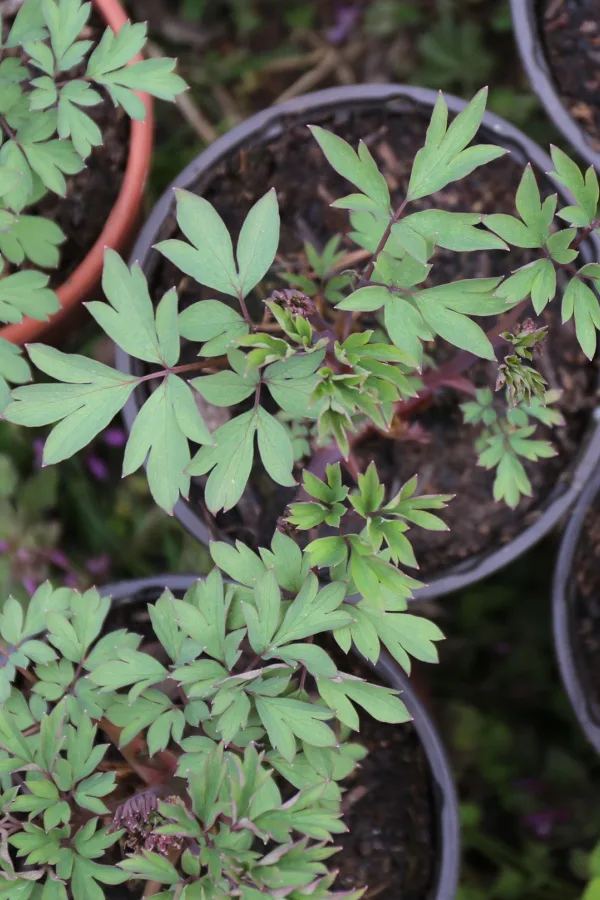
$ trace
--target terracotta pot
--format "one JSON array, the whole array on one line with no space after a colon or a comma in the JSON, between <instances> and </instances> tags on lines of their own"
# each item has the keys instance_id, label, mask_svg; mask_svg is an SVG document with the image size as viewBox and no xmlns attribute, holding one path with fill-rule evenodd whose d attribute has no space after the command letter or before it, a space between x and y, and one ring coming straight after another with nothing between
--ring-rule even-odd
<instances>
[{"instance_id":1,"label":"terracotta pot","mask_svg":"<svg viewBox=\"0 0 600 900\"><path fill-rule=\"evenodd\" d=\"M429 766L435 822L434 871L431 886L422 900L455 900L460 872L460 829L458 799L451 767L444 745L436 726L414 685L413 678L409 678L389 654L383 650L377 664L365 663L381 681L401 693L402 698L413 719L413 725L423 748ZM181 574L156 576L117 583L100 588L100 594L111 597L114 606L125 606L136 603L154 603L167 587L176 596L181 597L198 580L198 576ZM110 888L106 893L112 900L125 900L130 894L125 892L126 884L118 888ZM354 648L351 653L358 655Z\"/></svg>"},{"instance_id":2,"label":"terracotta pot","mask_svg":"<svg viewBox=\"0 0 600 900\"><path fill-rule=\"evenodd\" d=\"M175 209L174 187L192 189L204 178L203 188L208 183L211 173L222 161L245 145L256 146L270 139L286 127L286 116L305 116L309 123L320 111L362 105L372 108L386 104L406 104L408 108L431 110L437 98L437 92L414 86L369 84L338 87L302 96L262 111L220 137L181 172L157 203L140 233L131 260L138 261L151 283L160 256L153 246L168 235ZM429 585L417 592L421 599L437 597L462 589L487 577L510 563L543 538L561 519L574 503L600 461L600 424L591 418L582 444L565 477L561 477L547 497L539 504L539 517L523 527L511 541L501 546L494 546L444 570L430 580ZM519 163L531 162L541 180L552 167L552 161L541 148L514 126L492 113L485 112L481 132L487 141L507 147ZM175 516L196 539L205 544L211 539L228 540L198 508L181 498L174 508ZM124 419L129 432L147 394L139 387L131 396L124 408ZM144 365L116 347L116 365L123 373L138 375L145 373ZM600 260L600 241L595 234L580 247L585 262ZM465 101L445 93L446 101L451 112L458 113L465 105ZM560 184L554 187L562 201L570 202L570 195Z\"/></svg>"},{"instance_id":3,"label":"terracotta pot","mask_svg":"<svg viewBox=\"0 0 600 900\"><path fill-rule=\"evenodd\" d=\"M138 218L151 162L153 138L153 102L151 97L145 93L140 95L146 108L146 117L144 122L132 120L127 165L118 197L101 233L87 255L64 283L56 291L62 308L48 322L41 322L25 317L22 322L0 328L0 337L18 345L38 340L50 330L54 331L99 284L101 279L104 251L106 247L127 251L134 236L133 232ZM93 7L116 33L129 19L119 0L93 0Z\"/></svg>"}]
</instances>

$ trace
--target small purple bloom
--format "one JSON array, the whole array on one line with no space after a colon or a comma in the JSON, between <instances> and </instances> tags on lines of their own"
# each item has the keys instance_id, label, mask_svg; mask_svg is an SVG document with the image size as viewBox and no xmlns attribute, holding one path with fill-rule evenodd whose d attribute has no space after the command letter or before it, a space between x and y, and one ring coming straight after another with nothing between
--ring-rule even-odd
<instances>
[{"instance_id":1,"label":"small purple bloom","mask_svg":"<svg viewBox=\"0 0 600 900\"><path fill-rule=\"evenodd\" d=\"M326 31L326 37L329 42L334 45L343 43L350 35L357 23L361 14L361 6L363 5L359 3L353 6L337 5L335 17L335 24Z\"/></svg>"},{"instance_id":2,"label":"small purple bloom","mask_svg":"<svg viewBox=\"0 0 600 900\"><path fill-rule=\"evenodd\" d=\"M3 540L1 541L0 542L0 553L5 553L9 551L9 545L7 541Z\"/></svg>"},{"instance_id":3,"label":"small purple bloom","mask_svg":"<svg viewBox=\"0 0 600 900\"><path fill-rule=\"evenodd\" d=\"M94 576L103 576L109 571L111 563L110 557L106 554L93 558L88 559L85 564L87 571Z\"/></svg>"},{"instance_id":4,"label":"small purple bloom","mask_svg":"<svg viewBox=\"0 0 600 900\"><path fill-rule=\"evenodd\" d=\"M43 456L44 442L42 439L36 438L33 442L32 446L33 446L34 459L33 464L35 469L41 469L43 464Z\"/></svg>"},{"instance_id":5,"label":"small purple bloom","mask_svg":"<svg viewBox=\"0 0 600 900\"><path fill-rule=\"evenodd\" d=\"M86 462L89 470L95 479L102 482L105 482L109 480L110 475L108 467L104 461L99 457L91 453L86 459Z\"/></svg>"},{"instance_id":6,"label":"small purple bloom","mask_svg":"<svg viewBox=\"0 0 600 900\"><path fill-rule=\"evenodd\" d=\"M122 428L108 428L101 434L104 441L109 447L120 448L124 446L128 438Z\"/></svg>"},{"instance_id":7,"label":"small purple bloom","mask_svg":"<svg viewBox=\"0 0 600 900\"><path fill-rule=\"evenodd\" d=\"M77 588L79 584L77 578L74 574L67 574L64 579L64 586L72 588Z\"/></svg>"},{"instance_id":8,"label":"small purple bloom","mask_svg":"<svg viewBox=\"0 0 600 900\"><path fill-rule=\"evenodd\" d=\"M529 814L525 817L525 824L529 828L540 838L549 838L555 827L570 820L571 817L569 812L565 810L548 809Z\"/></svg>"},{"instance_id":9,"label":"small purple bloom","mask_svg":"<svg viewBox=\"0 0 600 900\"><path fill-rule=\"evenodd\" d=\"M24 578L22 583L28 593L31 595L35 593L37 586L36 582L30 578Z\"/></svg>"},{"instance_id":10,"label":"small purple bloom","mask_svg":"<svg viewBox=\"0 0 600 900\"><path fill-rule=\"evenodd\" d=\"M66 555L62 550L56 548L50 555L50 560L56 567L61 568L67 571L71 570L71 565Z\"/></svg>"}]
</instances>

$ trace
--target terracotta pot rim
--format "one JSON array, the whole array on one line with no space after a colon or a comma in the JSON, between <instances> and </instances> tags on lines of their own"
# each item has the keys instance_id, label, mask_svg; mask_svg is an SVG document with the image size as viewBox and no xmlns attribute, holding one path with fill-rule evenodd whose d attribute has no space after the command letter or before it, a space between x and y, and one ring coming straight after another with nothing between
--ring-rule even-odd
<instances>
[{"instance_id":1,"label":"terracotta pot rim","mask_svg":"<svg viewBox=\"0 0 600 900\"><path fill-rule=\"evenodd\" d=\"M409 678L392 657L383 648L377 664L369 663L353 648L352 652L385 683L400 693L405 704L412 717L412 723L420 741L429 765L435 823L435 850L434 875L425 900L455 900L460 870L460 827L458 797L451 766L444 744L435 723L414 686L414 679ZM176 592L184 592L204 575L171 574L124 581L101 587L99 591L101 595L111 597L114 606L129 605L137 595L142 593L144 602L152 602L166 589Z\"/></svg>"},{"instance_id":2,"label":"terracotta pot rim","mask_svg":"<svg viewBox=\"0 0 600 900\"><path fill-rule=\"evenodd\" d=\"M211 170L226 156L236 151L248 141L260 142L269 138L285 127L286 116L309 114L326 109L341 110L344 105L373 104L409 104L431 110L439 93L422 87L396 84L368 84L332 88L304 95L258 113L217 139L183 170L166 190L154 207L138 237L130 260L140 263L145 274L151 279L159 255L152 246L164 236L161 232L164 222L175 210L174 188L190 188L202 175ZM591 416L589 426L581 445L564 478L560 478L539 508L539 519L527 525L507 544L490 548L444 570L432 578L428 585L415 593L420 599L443 596L476 583L505 567L542 539L565 515L576 500L600 461L600 423ZM486 111L482 126L489 140L509 148L518 161L530 160L539 174L548 172L552 165L550 157L518 128L495 114ZM180 499L173 510L177 520L199 541L206 545L214 536L200 515L187 500ZM140 391L135 391L125 405L123 413L126 429L130 431L141 404ZM125 374L137 374L136 361L117 346L116 367ZM581 248L585 262L600 259L600 240L594 234ZM457 113L466 105L464 100L443 92L451 113ZM570 194L558 183L554 188L563 200L570 202Z\"/></svg>"},{"instance_id":3,"label":"terracotta pot rim","mask_svg":"<svg viewBox=\"0 0 600 900\"><path fill-rule=\"evenodd\" d=\"M127 163L119 194L99 236L85 257L64 283L60 285L56 292L62 308L48 321L41 322L25 317L21 323L11 324L0 328L0 338L20 345L37 340L51 327L55 326L70 311L77 306L101 279L104 251L107 246L118 250L123 246L135 222L143 197L151 160L153 139L153 100L147 93L139 94L146 108L146 117L144 122L132 120L131 125ZM129 20L119 0L92 0L94 8L114 31L118 31Z\"/></svg>"}]
</instances>

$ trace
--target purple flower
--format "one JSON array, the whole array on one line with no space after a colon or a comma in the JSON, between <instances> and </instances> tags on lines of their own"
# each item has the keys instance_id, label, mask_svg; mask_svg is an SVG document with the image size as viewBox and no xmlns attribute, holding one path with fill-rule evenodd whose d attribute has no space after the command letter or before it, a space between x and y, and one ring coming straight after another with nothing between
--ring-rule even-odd
<instances>
[{"instance_id":1,"label":"purple flower","mask_svg":"<svg viewBox=\"0 0 600 900\"><path fill-rule=\"evenodd\" d=\"M22 583L28 593L31 595L35 593L37 586L36 582L30 578L23 578Z\"/></svg>"},{"instance_id":2,"label":"purple flower","mask_svg":"<svg viewBox=\"0 0 600 900\"><path fill-rule=\"evenodd\" d=\"M102 438L109 447L120 448L124 446L127 440L127 437L123 429L114 427L108 428L102 433Z\"/></svg>"},{"instance_id":3,"label":"purple flower","mask_svg":"<svg viewBox=\"0 0 600 900\"><path fill-rule=\"evenodd\" d=\"M44 442L42 439L36 438L32 444L34 456L33 464L35 469L38 469L42 468L43 460L43 456Z\"/></svg>"},{"instance_id":4,"label":"purple flower","mask_svg":"<svg viewBox=\"0 0 600 900\"><path fill-rule=\"evenodd\" d=\"M77 577L73 574L67 574L64 579L64 586L72 588L78 588L78 582Z\"/></svg>"},{"instance_id":5,"label":"purple flower","mask_svg":"<svg viewBox=\"0 0 600 900\"><path fill-rule=\"evenodd\" d=\"M105 482L109 480L110 475L108 467L102 459L94 454L90 454L86 459L86 463L90 472L97 481Z\"/></svg>"},{"instance_id":6,"label":"purple flower","mask_svg":"<svg viewBox=\"0 0 600 900\"><path fill-rule=\"evenodd\" d=\"M93 558L88 559L85 564L87 571L94 576L103 576L109 571L111 563L110 557L106 554Z\"/></svg>"},{"instance_id":7,"label":"purple flower","mask_svg":"<svg viewBox=\"0 0 600 900\"><path fill-rule=\"evenodd\" d=\"M3 540L1 541L0 542L0 553L5 553L9 551L9 544L7 541Z\"/></svg>"},{"instance_id":8,"label":"purple flower","mask_svg":"<svg viewBox=\"0 0 600 900\"><path fill-rule=\"evenodd\" d=\"M326 38L332 44L341 44L348 38L358 21L361 14L361 2L353 6L348 6L336 5L335 24L326 31Z\"/></svg>"},{"instance_id":9,"label":"purple flower","mask_svg":"<svg viewBox=\"0 0 600 900\"><path fill-rule=\"evenodd\" d=\"M567 810L547 809L528 814L525 818L525 825L529 828L540 838L548 838L552 833L556 825L564 823L570 820L571 816Z\"/></svg>"},{"instance_id":10,"label":"purple flower","mask_svg":"<svg viewBox=\"0 0 600 900\"><path fill-rule=\"evenodd\" d=\"M71 565L65 553L59 549L55 549L50 555L50 560L56 567L61 568L67 571L71 570Z\"/></svg>"}]
</instances>

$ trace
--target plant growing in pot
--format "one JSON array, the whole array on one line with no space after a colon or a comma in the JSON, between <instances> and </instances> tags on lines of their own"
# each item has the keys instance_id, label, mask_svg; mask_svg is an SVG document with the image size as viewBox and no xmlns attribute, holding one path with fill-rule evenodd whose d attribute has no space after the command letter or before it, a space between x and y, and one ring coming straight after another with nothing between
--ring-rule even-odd
<instances>
[{"instance_id":1,"label":"plant growing in pot","mask_svg":"<svg viewBox=\"0 0 600 900\"><path fill-rule=\"evenodd\" d=\"M366 750L350 738L361 720L372 736L378 734L376 722L404 723L411 717L394 689L367 681L346 657L348 630L363 632L371 660L379 656L379 640L369 621L383 620L398 633L411 656L434 659L437 627L402 610L402 592L388 591L397 606L388 612L354 604L341 580L321 587L308 557L289 536L277 533L271 548L256 554L246 547L214 542L211 550L217 565L205 580L182 579L191 585L186 593L156 590L132 592L134 605L123 607L91 589L84 594L44 583L24 607L12 597L2 603L0 615L0 826L4 848L0 860L0 896L39 900L92 900L118 896L114 886L128 882L128 896L174 898L274 897L359 898L364 888L335 891L335 841L343 833L341 780L350 776ZM424 839L434 842L431 825L420 821L416 835L414 804L401 834L392 829L392 844L407 840L399 876L391 874L393 896L450 900L456 887L457 846L449 866L453 874L440 893L431 894L435 863L428 843L415 866L414 852ZM403 789L408 803L421 791L421 803L430 806L422 756L405 734L402 753L411 760L394 792L394 808ZM140 633L121 627L135 621ZM404 821L402 803L396 821Z\"/></svg>"},{"instance_id":2,"label":"plant growing in pot","mask_svg":"<svg viewBox=\"0 0 600 900\"><path fill-rule=\"evenodd\" d=\"M58 295L52 289L64 283L86 256L85 271L75 282L85 281L87 289L98 275L88 271L94 260L86 255L103 230L104 244L114 239L114 228L102 230L120 189L127 160L127 116L143 124L149 108L139 92L172 101L186 86L175 72L173 59L136 60L146 41L146 25L124 22L117 34L92 16L92 3L79 0L25 0L10 20L3 21L0 35L2 95L0 103L0 321L15 327L0 331L0 393L5 401L6 381L21 383L29 379L28 367L7 341L23 342L32 332L22 318L43 322L76 299L71 289L59 288ZM121 204L118 216L130 223L131 211ZM145 177L143 166L136 178L134 203L139 202L137 181ZM132 175L128 176L128 193L132 193ZM149 122L146 131L148 148L151 138ZM96 249L100 260L103 250Z\"/></svg>"},{"instance_id":3,"label":"plant growing in pot","mask_svg":"<svg viewBox=\"0 0 600 900\"><path fill-rule=\"evenodd\" d=\"M140 365L123 373L37 345L28 350L38 369L64 383L17 388L4 414L11 421L34 427L60 421L45 444L45 463L56 463L83 447L136 392L146 400L137 410L125 455L124 475L146 463L150 486L158 505L171 512L179 498L200 487L202 500L223 532L253 539L255 547L269 541L279 517L296 495L297 474L304 468L304 488L314 501L309 518L298 519L292 506L293 523L309 527L315 564L351 577L357 590L369 599L375 575L365 572L352 530L361 530L359 509L339 536L336 493L368 469L373 484L385 483L386 500L401 522L381 530L370 522L366 534L378 554L389 538L391 558L415 567L402 535L409 524L430 521L414 509L405 517L402 504L416 492L415 467L397 484L397 474L428 435L424 416L442 390L452 395L453 417L441 417L427 481L444 469L444 451L458 412L477 425L480 465L493 472L484 482L486 491L514 506L532 494L537 466L553 461L548 427L561 421L551 404L556 398L554 369L546 365L550 391L530 360L552 324L552 340L568 339L566 382L590 377L582 361L595 355L598 264L576 264L585 238L598 230L598 185L594 172L582 173L562 152L554 151L555 181L573 191L574 201L558 211L573 227L556 230L557 195L542 198L531 166L522 174L516 197L517 215L454 212L427 207L457 180L472 173L481 181L480 166L503 158L507 149L497 144L470 144L483 119L486 91L480 92L449 125L445 98L438 97L424 145L416 154L403 196L397 179L392 210L390 188L364 141L357 154L342 138L318 126L312 130L325 156L306 150L309 168L325 164L342 192L350 181L359 191L338 199L328 196L335 217L350 217L352 250L340 259L339 238L331 238L322 251L308 246L309 275L279 258L280 226L276 194L270 190L255 203L240 227L236 259L225 223L208 200L187 191L177 191L177 224L188 240L166 240L156 247L170 265L171 286L183 271L183 309L178 313L177 289L169 288L154 310L146 279L137 264L130 271L115 253L107 253L103 285L110 304L92 303L88 308L110 337ZM444 275L451 261L506 250L512 244L521 266L511 275L432 282L438 263ZM470 497L459 494L457 528L481 516ZM462 458L460 462L462 491L479 476ZM555 296L560 282L565 289L562 313L569 325L558 326ZM435 533L420 545L426 569ZM255 513L255 534L242 519L247 509ZM487 336L480 324L488 315L496 321ZM357 118L368 126L374 123L362 106ZM238 182L222 177L225 190L238 190ZM540 320L534 327L528 319L530 302ZM471 451L474 431L469 423L464 432ZM438 338L435 361L429 353L432 338ZM289 129L290 140L300 142L297 129ZM193 460L189 442L201 445ZM505 386L494 396L491 390L497 381ZM290 238L288 218L281 237ZM377 460L379 480L368 459ZM281 289L282 274L292 286Z\"/></svg>"},{"instance_id":4,"label":"plant growing in pot","mask_svg":"<svg viewBox=\"0 0 600 900\"><path fill-rule=\"evenodd\" d=\"M600 30L600 3L596 0L562 0L558 3L551 0L511 0L514 31L523 63L533 88L556 126L584 160L598 169L600 165L600 104L598 100L598 90L600 83L600 64L598 53Z\"/></svg>"}]
</instances>

